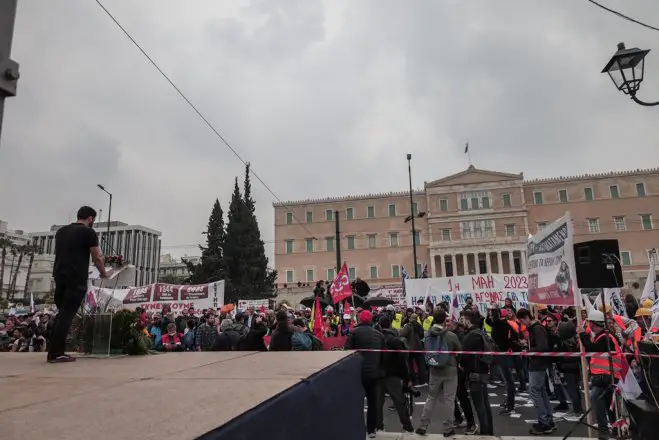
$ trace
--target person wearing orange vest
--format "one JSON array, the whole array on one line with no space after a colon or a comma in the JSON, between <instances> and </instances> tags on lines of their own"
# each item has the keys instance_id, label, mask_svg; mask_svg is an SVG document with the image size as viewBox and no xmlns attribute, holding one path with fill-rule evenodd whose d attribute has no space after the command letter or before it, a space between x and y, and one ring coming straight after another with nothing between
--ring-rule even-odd
<instances>
[{"instance_id":1,"label":"person wearing orange vest","mask_svg":"<svg viewBox=\"0 0 659 440\"><path fill-rule=\"evenodd\" d=\"M637 344L642 338L641 330L636 321L633 320L620 315L614 315L610 305L606 305L604 309L601 305L599 309L603 313L605 310L606 318L614 320L616 325L621 329L622 334L625 339L624 345L628 350L633 352L637 351Z\"/></svg>"},{"instance_id":2,"label":"person wearing orange vest","mask_svg":"<svg viewBox=\"0 0 659 440\"><path fill-rule=\"evenodd\" d=\"M609 439L608 420L608 411L613 395L613 383L620 380L623 366L622 351L615 337L605 331L606 327L606 319L603 312L595 310L591 310L588 315L588 320L592 335L585 332L580 332L580 339L586 352L611 352L611 357L589 357L590 383L590 393L591 405L594 409L599 430L598 439Z\"/></svg>"}]
</instances>

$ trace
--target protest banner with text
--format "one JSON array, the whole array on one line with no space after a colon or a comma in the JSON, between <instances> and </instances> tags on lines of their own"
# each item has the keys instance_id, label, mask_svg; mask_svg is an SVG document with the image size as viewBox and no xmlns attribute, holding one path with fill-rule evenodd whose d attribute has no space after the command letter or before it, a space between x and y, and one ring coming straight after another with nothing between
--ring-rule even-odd
<instances>
[{"instance_id":1,"label":"protest banner with text","mask_svg":"<svg viewBox=\"0 0 659 440\"><path fill-rule=\"evenodd\" d=\"M405 298L407 306L423 305L429 302L435 305L442 302L452 303L455 297L457 301L457 307L462 308L466 303L468 298L472 298L473 303L478 306L480 312L485 315L494 302L501 307L505 304L505 299L510 299L516 309L523 308L528 308L528 281L526 275L490 274L451 277L416 279L405 279Z\"/></svg>"},{"instance_id":2,"label":"protest banner with text","mask_svg":"<svg viewBox=\"0 0 659 440\"><path fill-rule=\"evenodd\" d=\"M570 215L567 214L546 227L528 240L527 251L528 259L527 266L529 285L529 302L548 305L572 306L576 304L575 289L577 291L573 244L573 233Z\"/></svg>"},{"instance_id":3,"label":"protest banner with text","mask_svg":"<svg viewBox=\"0 0 659 440\"><path fill-rule=\"evenodd\" d=\"M112 296L120 300L124 308L133 309L140 307L147 310L160 310L164 304L169 305L175 314L191 307L198 309L218 308L224 304L224 280L212 283L197 285L177 285L158 283L126 289L111 291ZM108 292L108 289L101 289Z\"/></svg>"}]
</instances>

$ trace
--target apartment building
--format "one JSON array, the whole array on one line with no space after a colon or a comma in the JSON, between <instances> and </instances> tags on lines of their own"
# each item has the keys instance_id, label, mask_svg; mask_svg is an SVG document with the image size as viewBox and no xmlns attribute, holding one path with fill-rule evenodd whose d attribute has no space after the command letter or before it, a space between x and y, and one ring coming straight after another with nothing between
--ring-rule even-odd
<instances>
[{"instance_id":1,"label":"apartment building","mask_svg":"<svg viewBox=\"0 0 659 440\"><path fill-rule=\"evenodd\" d=\"M339 211L341 256L348 266L351 278L361 277L367 281L384 283L400 280L403 268L414 274L412 239L417 241L417 273L427 264L430 277L485 273L524 273L526 269L526 243L528 237L568 211L572 213L576 242L612 238L619 240L626 281L635 281L646 276L653 248L659 248L659 232L654 223L659 210L659 168L532 180L525 180L523 174L484 170L471 166L464 171L425 183L424 190L413 193L414 206L410 207L409 192L398 192L275 203L275 266L279 273L278 284L304 283L334 278L335 270L335 214ZM416 234L412 232L409 215L415 215Z\"/></svg>"}]
</instances>

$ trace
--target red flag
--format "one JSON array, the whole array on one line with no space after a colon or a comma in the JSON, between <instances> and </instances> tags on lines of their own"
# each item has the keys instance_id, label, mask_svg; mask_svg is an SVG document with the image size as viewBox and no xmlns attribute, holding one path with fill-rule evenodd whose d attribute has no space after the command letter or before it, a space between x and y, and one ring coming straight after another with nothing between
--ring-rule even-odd
<instances>
[{"instance_id":1,"label":"red flag","mask_svg":"<svg viewBox=\"0 0 659 440\"><path fill-rule=\"evenodd\" d=\"M260 309L260 313L266 314L264 313L266 313L266 309L264 305L261 305Z\"/></svg>"},{"instance_id":2,"label":"red flag","mask_svg":"<svg viewBox=\"0 0 659 440\"><path fill-rule=\"evenodd\" d=\"M313 312L314 317L313 328L313 332L315 336L321 339L323 338L322 308L321 310L319 297L317 295L316 299Z\"/></svg>"},{"instance_id":3,"label":"red flag","mask_svg":"<svg viewBox=\"0 0 659 440\"><path fill-rule=\"evenodd\" d=\"M338 303L344 300L352 295L352 290L350 285L350 281L348 272L347 265L344 263L341 269L337 274L330 287L330 291L332 298L334 304Z\"/></svg>"},{"instance_id":4,"label":"red flag","mask_svg":"<svg viewBox=\"0 0 659 440\"><path fill-rule=\"evenodd\" d=\"M346 300L344 304L344 314L351 314L351 308L350 303Z\"/></svg>"}]
</instances>

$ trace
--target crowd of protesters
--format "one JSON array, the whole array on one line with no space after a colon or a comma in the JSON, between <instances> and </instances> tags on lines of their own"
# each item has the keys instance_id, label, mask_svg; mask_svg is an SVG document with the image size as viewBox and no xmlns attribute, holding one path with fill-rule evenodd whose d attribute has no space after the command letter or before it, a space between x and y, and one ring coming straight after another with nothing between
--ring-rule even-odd
<instances>
[{"instance_id":1,"label":"crowd of protesters","mask_svg":"<svg viewBox=\"0 0 659 440\"><path fill-rule=\"evenodd\" d=\"M2 315L0 319L0 352L44 352L51 332L54 314L50 311L44 311L42 312L30 313L19 316L15 315L8 316Z\"/></svg>"}]
</instances>

